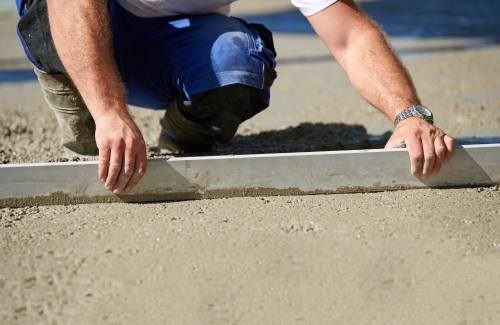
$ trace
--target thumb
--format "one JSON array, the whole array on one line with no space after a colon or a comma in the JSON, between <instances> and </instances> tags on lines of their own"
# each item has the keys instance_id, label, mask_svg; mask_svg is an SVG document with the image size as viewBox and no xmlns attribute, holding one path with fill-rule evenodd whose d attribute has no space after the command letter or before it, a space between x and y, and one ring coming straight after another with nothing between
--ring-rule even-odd
<instances>
[{"instance_id":1,"label":"thumb","mask_svg":"<svg viewBox=\"0 0 500 325\"><path fill-rule=\"evenodd\" d=\"M384 149L399 148L406 148L406 143L404 138L394 138L394 136L389 139L384 148Z\"/></svg>"}]
</instances>

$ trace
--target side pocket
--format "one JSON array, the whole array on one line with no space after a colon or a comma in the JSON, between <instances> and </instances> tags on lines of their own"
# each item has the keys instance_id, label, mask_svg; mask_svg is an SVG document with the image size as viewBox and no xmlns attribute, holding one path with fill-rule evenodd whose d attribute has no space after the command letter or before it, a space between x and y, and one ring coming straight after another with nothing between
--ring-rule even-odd
<instances>
[{"instance_id":1,"label":"side pocket","mask_svg":"<svg viewBox=\"0 0 500 325\"><path fill-rule=\"evenodd\" d=\"M274 45L274 41L273 38L272 33L269 29L262 24L252 23L248 23L247 25L252 27L256 30L260 37L264 40L266 47L267 48L272 51L273 54L276 59L277 55Z\"/></svg>"},{"instance_id":2,"label":"side pocket","mask_svg":"<svg viewBox=\"0 0 500 325\"><path fill-rule=\"evenodd\" d=\"M263 64L262 69L263 69L262 73L263 81L261 89L265 91L269 90L277 77L277 72L275 71L276 65L276 61L275 59L277 55L274 45L273 37L271 31L262 24L252 23L248 23L244 20L236 17L231 17L239 21L243 24L250 30L254 33L258 34L257 36L261 38L265 45L263 51L250 51L250 55L260 60Z\"/></svg>"},{"instance_id":3,"label":"side pocket","mask_svg":"<svg viewBox=\"0 0 500 325\"><path fill-rule=\"evenodd\" d=\"M249 23L247 22L243 19L236 17L232 16L231 18L238 20L246 26L249 26L253 28L259 35L264 41L266 45L266 48L270 50L274 55L274 59L275 58L277 57L277 53L275 49L274 44L272 33L269 29L262 24L254 23Z\"/></svg>"},{"instance_id":4,"label":"side pocket","mask_svg":"<svg viewBox=\"0 0 500 325\"><path fill-rule=\"evenodd\" d=\"M262 88L264 90L269 90L277 77L277 72L275 71L276 63L275 59L277 55L274 45L273 37L272 36L272 32L268 29L262 24L251 23L247 25L253 28L257 32L264 42L268 54L266 55L271 65L264 64L264 68L263 75L264 80ZM273 57L269 58L271 55L272 52Z\"/></svg>"}]
</instances>

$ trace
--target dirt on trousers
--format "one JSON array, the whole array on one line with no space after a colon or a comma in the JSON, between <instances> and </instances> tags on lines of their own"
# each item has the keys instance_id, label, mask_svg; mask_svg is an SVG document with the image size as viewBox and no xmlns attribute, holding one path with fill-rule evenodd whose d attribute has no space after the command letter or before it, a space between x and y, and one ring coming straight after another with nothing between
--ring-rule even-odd
<instances>
[{"instance_id":1,"label":"dirt on trousers","mask_svg":"<svg viewBox=\"0 0 500 325\"><path fill-rule=\"evenodd\" d=\"M0 209L0 324L432 324L500 324L500 192L497 186L492 188L410 190L395 192L300 196L255 197L146 204L91 204L68 206L45 206ZM236 137L230 144L217 146L212 154L229 154L310 151L382 147L392 128L391 122L357 95L340 68L317 37L307 34L275 33L278 60L279 76L273 88L271 107L241 126ZM411 73L424 104L432 109L437 125L457 139L500 136L500 46L494 44L473 48L465 46L470 40L452 39L427 40L394 38L394 44ZM0 82L0 163L43 162L64 158L56 119L46 105L36 80L20 82ZM12 28L17 18L1 17L0 22L0 70L29 69ZM131 111L145 137L151 156L157 156L156 145L161 113L133 107ZM268 10L289 10L290 3L267 1ZM256 4L247 1L249 10Z\"/></svg>"}]
</instances>

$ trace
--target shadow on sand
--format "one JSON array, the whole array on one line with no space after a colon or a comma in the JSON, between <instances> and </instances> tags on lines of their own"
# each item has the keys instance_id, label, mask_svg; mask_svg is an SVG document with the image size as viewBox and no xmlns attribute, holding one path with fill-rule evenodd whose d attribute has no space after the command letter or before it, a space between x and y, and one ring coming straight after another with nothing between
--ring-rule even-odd
<instances>
[{"instance_id":1,"label":"shadow on sand","mask_svg":"<svg viewBox=\"0 0 500 325\"><path fill-rule=\"evenodd\" d=\"M206 152L194 152L187 154L179 154L171 155L176 157L199 156L257 154L301 152L373 149L382 149L392 133L388 132L379 136L369 135L364 127L360 125L350 125L338 123L301 123L300 125L280 130L263 131L255 134L241 135L236 135L228 144L216 144L212 151ZM158 148L151 148L150 157L160 157Z\"/></svg>"}]
</instances>

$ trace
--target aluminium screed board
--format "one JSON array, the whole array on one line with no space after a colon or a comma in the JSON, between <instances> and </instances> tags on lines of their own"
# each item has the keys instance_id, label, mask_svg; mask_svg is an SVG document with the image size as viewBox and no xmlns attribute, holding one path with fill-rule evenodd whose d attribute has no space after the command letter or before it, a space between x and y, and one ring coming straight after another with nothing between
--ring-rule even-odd
<instances>
[{"instance_id":1,"label":"aluminium screed board","mask_svg":"<svg viewBox=\"0 0 500 325\"><path fill-rule=\"evenodd\" d=\"M409 156L406 149L345 151L275 154L157 159L149 159L147 173L131 193L116 196L104 189L97 176L97 162L79 162L0 165L0 207L14 207L34 205L69 204L107 202L146 202L246 196L317 194L393 190L417 188L487 186L500 183L500 144L470 145L458 148L452 160L444 165L440 173L425 180L418 179L410 174Z\"/></svg>"}]
</instances>

